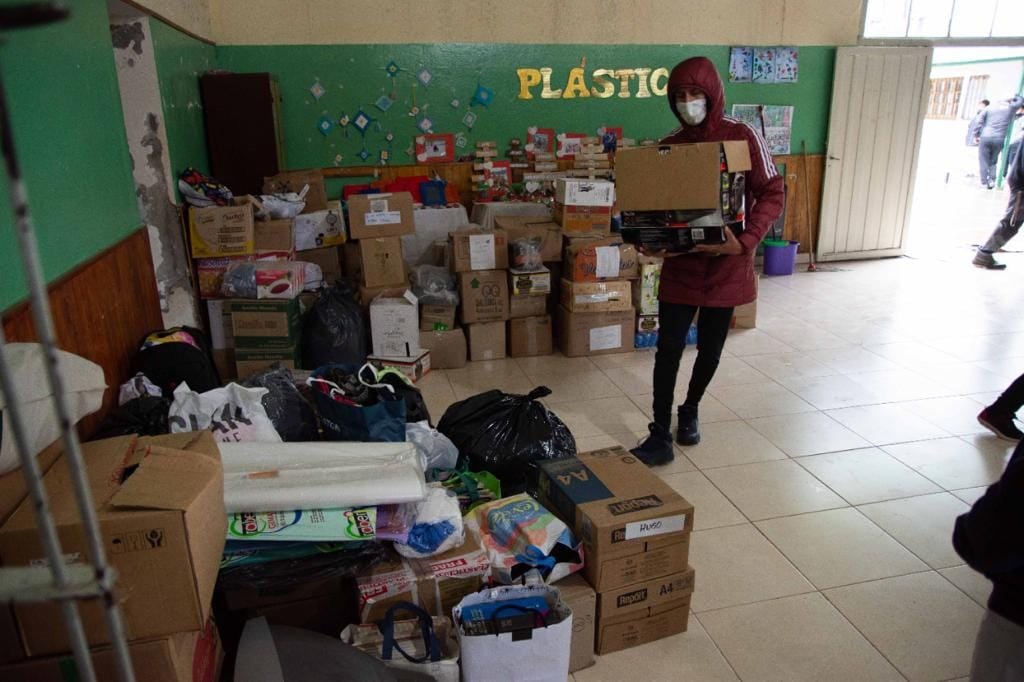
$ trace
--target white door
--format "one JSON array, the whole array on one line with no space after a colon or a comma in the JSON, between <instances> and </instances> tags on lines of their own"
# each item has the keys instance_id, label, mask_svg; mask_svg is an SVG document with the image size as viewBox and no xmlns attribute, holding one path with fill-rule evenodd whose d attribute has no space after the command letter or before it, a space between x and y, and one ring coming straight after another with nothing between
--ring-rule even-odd
<instances>
[{"instance_id":1,"label":"white door","mask_svg":"<svg viewBox=\"0 0 1024 682\"><path fill-rule=\"evenodd\" d=\"M821 261L901 256L909 218L920 137L927 104L931 55L931 47L839 47L836 58L818 243L817 256Z\"/></svg>"}]
</instances>

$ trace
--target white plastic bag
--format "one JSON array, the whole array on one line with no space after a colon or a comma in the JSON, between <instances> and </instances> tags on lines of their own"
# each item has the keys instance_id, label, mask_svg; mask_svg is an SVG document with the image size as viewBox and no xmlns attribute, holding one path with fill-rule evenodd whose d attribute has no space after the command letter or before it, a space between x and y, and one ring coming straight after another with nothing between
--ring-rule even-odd
<instances>
[{"instance_id":1,"label":"white plastic bag","mask_svg":"<svg viewBox=\"0 0 1024 682\"><path fill-rule=\"evenodd\" d=\"M415 520L405 543L394 542L396 552L408 558L421 558L439 554L462 545L465 539L465 531L458 499L453 493L435 484L428 487L426 498L417 505Z\"/></svg>"},{"instance_id":2,"label":"white plastic bag","mask_svg":"<svg viewBox=\"0 0 1024 682\"><path fill-rule=\"evenodd\" d=\"M456 467L459 451L448 438L435 429L431 428L428 421L406 423L406 441L413 443L421 457L424 471L428 472L432 469L451 469Z\"/></svg>"},{"instance_id":3,"label":"white plastic bag","mask_svg":"<svg viewBox=\"0 0 1024 682\"><path fill-rule=\"evenodd\" d=\"M170 408L168 419L171 433L205 430L211 430L217 442L283 442L262 405L262 398L269 390L265 388L247 388L235 383L200 394L192 391L184 381L174 390L174 400Z\"/></svg>"},{"instance_id":4,"label":"white plastic bag","mask_svg":"<svg viewBox=\"0 0 1024 682\"><path fill-rule=\"evenodd\" d=\"M37 454L53 443L61 434L55 415L49 384L46 377L42 347L34 343L10 343L5 345L3 352L12 376L28 443L33 455ZM74 354L58 350L58 371L62 377L71 418L75 422L100 409L106 385L103 370L99 365ZM0 436L0 475L20 467L9 415L2 394L0 394L0 408L3 412Z\"/></svg>"},{"instance_id":5,"label":"white plastic bag","mask_svg":"<svg viewBox=\"0 0 1024 682\"><path fill-rule=\"evenodd\" d=\"M305 203L304 199L305 193L304 191L301 197L297 194L293 193L273 195L261 195L260 199L265 210L272 220L291 219L300 214L305 207Z\"/></svg>"},{"instance_id":6,"label":"white plastic bag","mask_svg":"<svg viewBox=\"0 0 1024 682\"><path fill-rule=\"evenodd\" d=\"M131 379L120 386L119 395L119 406L122 406L131 400L146 396L162 397L163 393L162 389L151 382L144 374L140 372Z\"/></svg>"}]
</instances>

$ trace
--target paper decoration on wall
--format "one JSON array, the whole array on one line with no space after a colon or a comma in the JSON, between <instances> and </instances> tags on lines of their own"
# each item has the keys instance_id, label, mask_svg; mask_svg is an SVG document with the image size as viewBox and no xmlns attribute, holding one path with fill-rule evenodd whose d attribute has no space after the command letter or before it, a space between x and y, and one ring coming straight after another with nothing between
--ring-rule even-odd
<instances>
[{"instance_id":1,"label":"paper decoration on wall","mask_svg":"<svg viewBox=\"0 0 1024 682\"><path fill-rule=\"evenodd\" d=\"M383 112L387 112L391 108L395 101L389 96L385 95L380 96L375 103L375 106Z\"/></svg>"},{"instance_id":2,"label":"paper decoration on wall","mask_svg":"<svg viewBox=\"0 0 1024 682\"><path fill-rule=\"evenodd\" d=\"M388 142L389 146L394 142L395 137L393 133L389 131L385 136L385 140Z\"/></svg>"},{"instance_id":3,"label":"paper decoration on wall","mask_svg":"<svg viewBox=\"0 0 1024 682\"><path fill-rule=\"evenodd\" d=\"M404 151L407 156L411 158L415 155L415 146L411 141L408 147Z\"/></svg>"},{"instance_id":4,"label":"paper decoration on wall","mask_svg":"<svg viewBox=\"0 0 1024 682\"><path fill-rule=\"evenodd\" d=\"M511 183L512 172L511 171L511 161L506 161L496 160L484 164L484 174L485 180L489 185L500 184L507 185Z\"/></svg>"},{"instance_id":5,"label":"paper decoration on wall","mask_svg":"<svg viewBox=\"0 0 1024 682\"><path fill-rule=\"evenodd\" d=\"M388 64L385 68L385 70L388 76L393 78L397 77L402 70L400 66L396 62L392 60Z\"/></svg>"},{"instance_id":6,"label":"paper decoration on wall","mask_svg":"<svg viewBox=\"0 0 1024 682\"><path fill-rule=\"evenodd\" d=\"M451 100L450 104L452 108L458 109L459 108L461 103L459 99L456 98Z\"/></svg>"},{"instance_id":7,"label":"paper decoration on wall","mask_svg":"<svg viewBox=\"0 0 1024 682\"><path fill-rule=\"evenodd\" d=\"M384 149L379 151L379 161L381 165L387 165L390 159L390 150Z\"/></svg>"},{"instance_id":8,"label":"paper decoration on wall","mask_svg":"<svg viewBox=\"0 0 1024 682\"><path fill-rule=\"evenodd\" d=\"M453 134L449 133L433 134L422 135L415 138L416 148L416 160L421 163L449 163L454 161L455 139Z\"/></svg>"},{"instance_id":9,"label":"paper decoration on wall","mask_svg":"<svg viewBox=\"0 0 1024 682\"><path fill-rule=\"evenodd\" d=\"M417 117L421 112L420 108L414 104L408 111L408 116L413 117Z\"/></svg>"},{"instance_id":10,"label":"paper decoration on wall","mask_svg":"<svg viewBox=\"0 0 1024 682\"><path fill-rule=\"evenodd\" d=\"M753 65L753 75L752 80L756 83L773 83L775 79L775 51L771 48L758 48L754 50Z\"/></svg>"},{"instance_id":11,"label":"paper decoration on wall","mask_svg":"<svg viewBox=\"0 0 1024 682\"><path fill-rule=\"evenodd\" d=\"M730 56L729 73L731 82L751 82L753 77L753 47L732 47L730 51Z\"/></svg>"},{"instance_id":12,"label":"paper decoration on wall","mask_svg":"<svg viewBox=\"0 0 1024 682\"><path fill-rule=\"evenodd\" d=\"M433 80L433 74L429 69L424 67L418 71L416 77L419 82L425 87L429 86Z\"/></svg>"},{"instance_id":13,"label":"paper decoration on wall","mask_svg":"<svg viewBox=\"0 0 1024 682\"><path fill-rule=\"evenodd\" d=\"M340 166L342 163L344 159L343 155L339 153L334 156L333 162L335 166Z\"/></svg>"},{"instance_id":14,"label":"paper decoration on wall","mask_svg":"<svg viewBox=\"0 0 1024 682\"><path fill-rule=\"evenodd\" d=\"M321 134L325 136L329 134L333 128L334 124L330 117L326 114L323 114L318 120L317 127Z\"/></svg>"},{"instance_id":15,"label":"paper decoration on wall","mask_svg":"<svg viewBox=\"0 0 1024 682\"><path fill-rule=\"evenodd\" d=\"M763 134L768 144L770 153L774 155L783 155L791 153L791 137L794 106L737 104L732 106L732 116L751 125L756 131Z\"/></svg>"},{"instance_id":16,"label":"paper decoration on wall","mask_svg":"<svg viewBox=\"0 0 1024 682\"><path fill-rule=\"evenodd\" d=\"M557 136L557 143L556 156L561 159L573 159L577 153L581 153L582 143L582 139L587 136L582 133L559 133Z\"/></svg>"},{"instance_id":17,"label":"paper decoration on wall","mask_svg":"<svg viewBox=\"0 0 1024 682\"><path fill-rule=\"evenodd\" d=\"M417 121L417 126L421 132L426 133L432 133L433 124L432 120L428 117L424 116Z\"/></svg>"},{"instance_id":18,"label":"paper decoration on wall","mask_svg":"<svg viewBox=\"0 0 1024 682\"><path fill-rule=\"evenodd\" d=\"M346 139L349 135L349 129L348 127L351 121L350 117L346 114L342 113L339 117L337 121L337 125L343 129Z\"/></svg>"},{"instance_id":19,"label":"paper decoration on wall","mask_svg":"<svg viewBox=\"0 0 1024 682\"><path fill-rule=\"evenodd\" d=\"M555 131L551 128L546 128L530 127L527 131L527 142L526 149L530 157L536 152L549 153L554 151L555 137Z\"/></svg>"},{"instance_id":20,"label":"paper decoration on wall","mask_svg":"<svg viewBox=\"0 0 1024 682\"><path fill-rule=\"evenodd\" d=\"M312 86L309 89L310 92L317 101L326 93L326 90L320 82L319 80L316 80Z\"/></svg>"},{"instance_id":21,"label":"paper decoration on wall","mask_svg":"<svg viewBox=\"0 0 1024 682\"><path fill-rule=\"evenodd\" d=\"M358 156L365 162L370 156L370 152L364 147L357 155Z\"/></svg>"},{"instance_id":22,"label":"paper decoration on wall","mask_svg":"<svg viewBox=\"0 0 1024 682\"><path fill-rule=\"evenodd\" d=\"M495 92L493 90L482 85L478 85L470 102L470 106L480 105L488 108L493 101Z\"/></svg>"},{"instance_id":23,"label":"paper decoration on wall","mask_svg":"<svg viewBox=\"0 0 1024 682\"><path fill-rule=\"evenodd\" d=\"M460 132L456 134L455 143L457 148L465 148L468 144L468 139L464 133Z\"/></svg>"},{"instance_id":24,"label":"paper decoration on wall","mask_svg":"<svg viewBox=\"0 0 1024 682\"><path fill-rule=\"evenodd\" d=\"M364 136L369 128L373 124L374 120L360 108L356 113L352 119L352 124L354 128Z\"/></svg>"},{"instance_id":25,"label":"paper decoration on wall","mask_svg":"<svg viewBox=\"0 0 1024 682\"><path fill-rule=\"evenodd\" d=\"M794 47L780 47L775 49L775 83L796 83L798 79L798 48Z\"/></svg>"},{"instance_id":26,"label":"paper decoration on wall","mask_svg":"<svg viewBox=\"0 0 1024 682\"><path fill-rule=\"evenodd\" d=\"M463 125L472 130L478 118L476 114L471 111L467 111L467 113L463 116L462 121Z\"/></svg>"}]
</instances>

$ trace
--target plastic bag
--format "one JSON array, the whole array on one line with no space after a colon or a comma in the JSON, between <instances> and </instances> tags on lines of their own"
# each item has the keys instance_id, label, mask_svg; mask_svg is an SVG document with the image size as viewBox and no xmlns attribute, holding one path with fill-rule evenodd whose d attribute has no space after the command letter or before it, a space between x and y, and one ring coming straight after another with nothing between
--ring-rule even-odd
<instances>
[{"instance_id":1,"label":"plastic bag","mask_svg":"<svg viewBox=\"0 0 1024 682\"><path fill-rule=\"evenodd\" d=\"M306 383L313 388L314 402L322 422L324 439L332 441L379 442L405 442L406 402L388 386L374 384L375 376L368 382L360 378L362 371L373 372L372 367L365 365L358 369L351 365L328 365L315 370Z\"/></svg>"},{"instance_id":2,"label":"plastic bag","mask_svg":"<svg viewBox=\"0 0 1024 682\"><path fill-rule=\"evenodd\" d=\"M293 375L290 370L278 364L270 369L250 377L241 382L246 388L265 388L269 391L262 397L262 405L282 440L286 442L304 442L320 440L317 416L313 407L296 387Z\"/></svg>"},{"instance_id":3,"label":"plastic bag","mask_svg":"<svg viewBox=\"0 0 1024 682\"><path fill-rule=\"evenodd\" d=\"M535 271L543 269L543 261L542 252L543 240L539 237L522 237L509 242L512 257L511 268L529 271Z\"/></svg>"},{"instance_id":4,"label":"plastic bag","mask_svg":"<svg viewBox=\"0 0 1024 682\"><path fill-rule=\"evenodd\" d=\"M316 543L312 542L253 542L228 540L221 561L217 584L220 589L240 588L279 589L337 576L356 576L391 555L384 542L369 542Z\"/></svg>"},{"instance_id":5,"label":"plastic bag","mask_svg":"<svg viewBox=\"0 0 1024 682\"><path fill-rule=\"evenodd\" d=\"M123 406L130 401L145 396L162 397L163 393L162 389L154 384L142 373L137 373L134 377L120 386L119 393L119 406Z\"/></svg>"},{"instance_id":6,"label":"plastic bag","mask_svg":"<svg viewBox=\"0 0 1024 682\"><path fill-rule=\"evenodd\" d=\"M424 472L433 469L452 469L456 466L458 458L458 450L448 438L435 429L431 428L428 421L406 423L406 441L413 443L421 456Z\"/></svg>"},{"instance_id":7,"label":"plastic bag","mask_svg":"<svg viewBox=\"0 0 1024 682\"><path fill-rule=\"evenodd\" d=\"M427 482L439 482L447 489L453 492L458 498L463 515L480 505L502 498L500 483L496 477L486 471L476 472L463 471L456 468L450 469L432 469L427 472L426 478Z\"/></svg>"},{"instance_id":8,"label":"plastic bag","mask_svg":"<svg viewBox=\"0 0 1024 682\"><path fill-rule=\"evenodd\" d=\"M131 434L146 436L155 436L169 433L168 417L171 400L167 398L145 395L131 400L111 410L104 419L93 438L102 439Z\"/></svg>"},{"instance_id":9,"label":"plastic bag","mask_svg":"<svg viewBox=\"0 0 1024 682\"><path fill-rule=\"evenodd\" d=\"M273 220L292 219L301 213L305 207L305 192L301 195L293 193L274 195L261 195L260 199L265 210Z\"/></svg>"},{"instance_id":10,"label":"plastic bag","mask_svg":"<svg viewBox=\"0 0 1024 682\"><path fill-rule=\"evenodd\" d=\"M339 282L322 294L307 315L302 336L302 354L305 367L314 368L337 363L356 365L362 364L368 354L367 329L363 314L352 289L347 283Z\"/></svg>"},{"instance_id":11,"label":"plastic bag","mask_svg":"<svg viewBox=\"0 0 1024 682\"><path fill-rule=\"evenodd\" d=\"M395 542L395 548L398 553L408 558L421 558L435 555L462 545L465 539L463 520L457 497L441 486L430 486L425 500L417 504L415 520L404 542Z\"/></svg>"},{"instance_id":12,"label":"plastic bag","mask_svg":"<svg viewBox=\"0 0 1024 682\"><path fill-rule=\"evenodd\" d=\"M256 267L255 262L237 262L229 265L224 273L221 288L221 295L230 298L240 298L253 299L257 298Z\"/></svg>"},{"instance_id":13,"label":"plastic bag","mask_svg":"<svg viewBox=\"0 0 1024 682\"><path fill-rule=\"evenodd\" d=\"M431 265L420 265L413 268L409 278L413 292L423 305L458 305L459 297L456 287L455 276L447 269Z\"/></svg>"},{"instance_id":14,"label":"plastic bag","mask_svg":"<svg viewBox=\"0 0 1024 682\"><path fill-rule=\"evenodd\" d=\"M438 430L452 440L459 450L461 462L467 462L469 470L486 470L497 476L506 495L521 492L527 488L535 486L538 476L536 461L574 456L576 452L575 440L568 428L560 419L536 400L551 394L550 388L541 386L526 395L507 394L497 390L488 391L456 403L449 407L438 425Z\"/></svg>"},{"instance_id":15,"label":"plastic bag","mask_svg":"<svg viewBox=\"0 0 1024 682\"><path fill-rule=\"evenodd\" d=\"M169 412L170 433L176 433L210 429L216 441L223 442L281 442L281 437L275 429L262 404L262 397L269 391L264 388L247 388L235 383L200 394L191 390L187 383L182 383L174 390L174 399Z\"/></svg>"}]
</instances>

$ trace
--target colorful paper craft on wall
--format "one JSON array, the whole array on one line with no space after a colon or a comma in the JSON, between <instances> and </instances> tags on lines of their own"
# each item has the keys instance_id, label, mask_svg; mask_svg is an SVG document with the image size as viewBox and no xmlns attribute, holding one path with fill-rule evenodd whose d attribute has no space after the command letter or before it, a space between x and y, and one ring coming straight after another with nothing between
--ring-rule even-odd
<instances>
[{"instance_id":1,"label":"colorful paper craft on wall","mask_svg":"<svg viewBox=\"0 0 1024 682\"><path fill-rule=\"evenodd\" d=\"M471 101L470 106L480 105L488 108L493 101L495 92L492 89L478 84Z\"/></svg>"},{"instance_id":2,"label":"colorful paper craft on wall","mask_svg":"<svg viewBox=\"0 0 1024 682\"><path fill-rule=\"evenodd\" d=\"M346 114L342 113L338 118L337 123L344 131L346 138L349 136L349 129L348 127L351 121L350 117Z\"/></svg>"},{"instance_id":3,"label":"colorful paper craft on wall","mask_svg":"<svg viewBox=\"0 0 1024 682\"><path fill-rule=\"evenodd\" d=\"M796 83L798 79L798 64L799 50L795 47L732 47L730 53L730 82L752 82L764 84L787 83Z\"/></svg>"},{"instance_id":4,"label":"colorful paper craft on wall","mask_svg":"<svg viewBox=\"0 0 1024 682\"><path fill-rule=\"evenodd\" d=\"M375 104L377 108L383 112L387 112L391 108L394 103L394 101L389 95L383 95L378 98Z\"/></svg>"},{"instance_id":5,"label":"colorful paper craft on wall","mask_svg":"<svg viewBox=\"0 0 1024 682\"><path fill-rule=\"evenodd\" d=\"M325 113L318 119L317 126L322 135L326 136L330 133L334 126L334 124L330 117Z\"/></svg>"},{"instance_id":6,"label":"colorful paper craft on wall","mask_svg":"<svg viewBox=\"0 0 1024 682\"><path fill-rule=\"evenodd\" d=\"M798 80L798 48L794 47L778 47L775 52L775 81L778 83L796 83Z\"/></svg>"},{"instance_id":7,"label":"colorful paper craft on wall","mask_svg":"<svg viewBox=\"0 0 1024 682\"><path fill-rule=\"evenodd\" d=\"M484 165L484 173L485 181L492 186L501 184L506 185L511 184L511 161L494 160Z\"/></svg>"},{"instance_id":8,"label":"colorful paper craft on wall","mask_svg":"<svg viewBox=\"0 0 1024 682\"><path fill-rule=\"evenodd\" d=\"M754 53L753 62L753 75L752 80L756 83L774 83L775 79L775 51L771 48L757 48Z\"/></svg>"},{"instance_id":9,"label":"colorful paper craft on wall","mask_svg":"<svg viewBox=\"0 0 1024 682\"><path fill-rule=\"evenodd\" d=\"M364 112L361 107L356 113L352 119L352 126L365 137L366 132L373 123L374 119Z\"/></svg>"},{"instance_id":10,"label":"colorful paper craft on wall","mask_svg":"<svg viewBox=\"0 0 1024 682\"><path fill-rule=\"evenodd\" d=\"M450 133L420 135L415 138L416 148L416 160L421 163L450 163L455 161L455 135Z\"/></svg>"},{"instance_id":11,"label":"colorful paper craft on wall","mask_svg":"<svg viewBox=\"0 0 1024 682\"><path fill-rule=\"evenodd\" d=\"M388 76L394 78L398 76L402 71L401 67L393 60L388 63L388 65L384 68Z\"/></svg>"},{"instance_id":12,"label":"colorful paper craft on wall","mask_svg":"<svg viewBox=\"0 0 1024 682\"><path fill-rule=\"evenodd\" d=\"M547 128L529 127L527 133L527 142L526 149L531 159L534 152L549 153L554 151L555 137L555 131L551 128Z\"/></svg>"},{"instance_id":13,"label":"colorful paper craft on wall","mask_svg":"<svg viewBox=\"0 0 1024 682\"><path fill-rule=\"evenodd\" d=\"M433 126L433 121L428 117L424 116L417 121L417 126L421 132L426 133L431 133Z\"/></svg>"},{"instance_id":14,"label":"colorful paper craft on wall","mask_svg":"<svg viewBox=\"0 0 1024 682\"><path fill-rule=\"evenodd\" d=\"M471 130L474 126L478 118L478 116L473 111L468 111L462 119L462 123Z\"/></svg>"},{"instance_id":15,"label":"colorful paper craft on wall","mask_svg":"<svg viewBox=\"0 0 1024 682\"><path fill-rule=\"evenodd\" d=\"M573 159L577 153L581 153L582 141L586 136L582 133L559 133L557 136L557 143L556 156L561 159Z\"/></svg>"},{"instance_id":16,"label":"colorful paper craft on wall","mask_svg":"<svg viewBox=\"0 0 1024 682\"><path fill-rule=\"evenodd\" d=\"M433 80L433 74L429 69L424 67L418 71L416 77L419 82L425 87L429 86Z\"/></svg>"},{"instance_id":17,"label":"colorful paper craft on wall","mask_svg":"<svg viewBox=\"0 0 1024 682\"><path fill-rule=\"evenodd\" d=\"M312 86L309 89L310 92L317 101L326 93L326 90L320 82L319 80L316 80Z\"/></svg>"},{"instance_id":18,"label":"colorful paper craft on wall","mask_svg":"<svg viewBox=\"0 0 1024 682\"><path fill-rule=\"evenodd\" d=\"M791 138L794 107L790 106L770 105L757 105L737 104L732 106L732 116L751 125L757 132L762 132L768 144L770 153L774 155L782 155L791 153Z\"/></svg>"},{"instance_id":19,"label":"colorful paper craft on wall","mask_svg":"<svg viewBox=\"0 0 1024 682\"><path fill-rule=\"evenodd\" d=\"M732 47L730 51L730 62L729 66L730 82L751 82L753 78L753 47Z\"/></svg>"}]
</instances>

